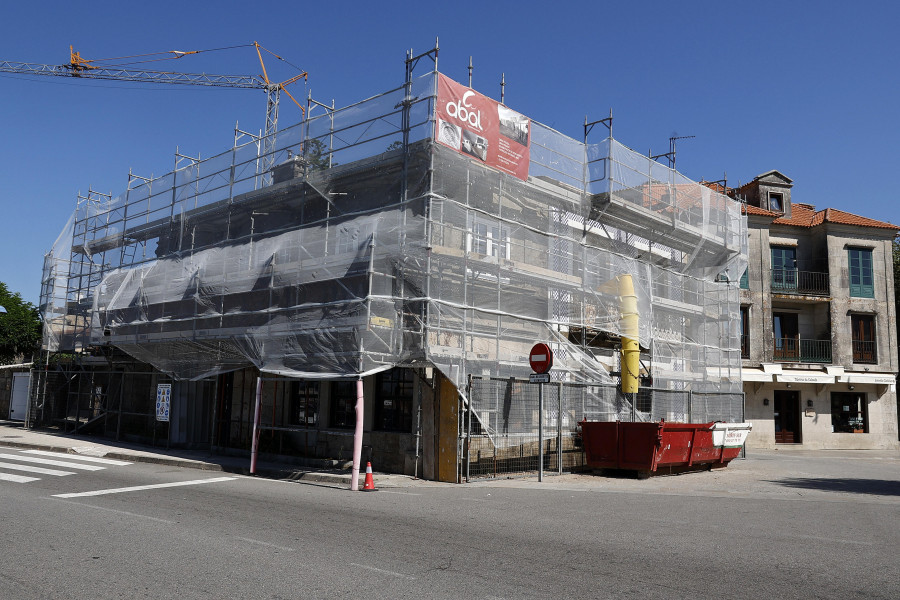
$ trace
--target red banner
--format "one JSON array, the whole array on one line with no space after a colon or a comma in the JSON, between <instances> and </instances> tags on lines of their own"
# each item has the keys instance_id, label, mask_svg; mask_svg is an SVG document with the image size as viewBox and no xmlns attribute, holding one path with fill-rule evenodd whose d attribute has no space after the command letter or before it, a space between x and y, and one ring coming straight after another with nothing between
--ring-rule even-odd
<instances>
[{"instance_id":1,"label":"red banner","mask_svg":"<svg viewBox=\"0 0 900 600\"><path fill-rule=\"evenodd\" d=\"M527 181L529 164L530 123L528 118L444 76L439 73L435 139L440 143L472 157L494 168Z\"/></svg>"}]
</instances>

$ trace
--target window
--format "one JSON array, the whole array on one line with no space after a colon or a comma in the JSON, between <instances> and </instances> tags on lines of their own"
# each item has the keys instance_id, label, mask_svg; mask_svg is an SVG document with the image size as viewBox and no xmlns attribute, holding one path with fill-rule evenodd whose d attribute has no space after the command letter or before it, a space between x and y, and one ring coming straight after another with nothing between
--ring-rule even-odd
<instances>
[{"instance_id":1,"label":"window","mask_svg":"<svg viewBox=\"0 0 900 600\"><path fill-rule=\"evenodd\" d=\"M868 429L868 423L866 405L866 397L864 393L841 392L832 394L832 430L836 433L866 433Z\"/></svg>"},{"instance_id":2,"label":"window","mask_svg":"<svg viewBox=\"0 0 900 600\"><path fill-rule=\"evenodd\" d=\"M848 249L849 257L850 295L852 297L874 298L874 280L872 250L860 248L852 248Z\"/></svg>"},{"instance_id":3,"label":"window","mask_svg":"<svg viewBox=\"0 0 900 600\"><path fill-rule=\"evenodd\" d=\"M353 226L341 225L338 231L336 254L352 253L356 254L367 245L372 234L372 226L367 224L359 226Z\"/></svg>"},{"instance_id":4,"label":"window","mask_svg":"<svg viewBox=\"0 0 900 600\"><path fill-rule=\"evenodd\" d=\"M396 368L376 375L376 391L374 413L374 429L382 431L410 432L412 424L413 390L414 370L406 368Z\"/></svg>"},{"instance_id":5,"label":"window","mask_svg":"<svg viewBox=\"0 0 900 600\"><path fill-rule=\"evenodd\" d=\"M740 338L741 358L746 359L750 358L749 347L749 307L745 306L740 306L741 320L741 334Z\"/></svg>"},{"instance_id":6,"label":"window","mask_svg":"<svg viewBox=\"0 0 900 600\"><path fill-rule=\"evenodd\" d=\"M794 361L799 360L800 356L798 319L798 315L794 313L773 313L774 357L776 361Z\"/></svg>"},{"instance_id":7,"label":"window","mask_svg":"<svg viewBox=\"0 0 900 600\"><path fill-rule=\"evenodd\" d=\"M330 418L330 426L336 428L355 428L356 416L355 408L357 397L357 381L340 381L331 383Z\"/></svg>"},{"instance_id":8,"label":"window","mask_svg":"<svg viewBox=\"0 0 900 600\"><path fill-rule=\"evenodd\" d=\"M780 193L769 193L769 209L774 212L784 212L783 195Z\"/></svg>"},{"instance_id":9,"label":"window","mask_svg":"<svg viewBox=\"0 0 900 600\"><path fill-rule=\"evenodd\" d=\"M749 283L748 270L750 269L745 269L740 279L739 284L740 289L749 289Z\"/></svg>"},{"instance_id":10,"label":"window","mask_svg":"<svg viewBox=\"0 0 900 600\"><path fill-rule=\"evenodd\" d=\"M796 248L785 246L771 246L772 262L772 291L785 290L793 290L797 288L797 281L798 275L797 271Z\"/></svg>"},{"instance_id":11,"label":"window","mask_svg":"<svg viewBox=\"0 0 900 600\"><path fill-rule=\"evenodd\" d=\"M290 425L304 427L312 427L316 424L318 416L319 396L319 382L314 382L299 381L292 384L291 396Z\"/></svg>"},{"instance_id":12,"label":"window","mask_svg":"<svg viewBox=\"0 0 900 600\"><path fill-rule=\"evenodd\" d=\"M510 258L509 237L509 231L507 227L502 226L498 223L476 218L472 226L471 232L468 237L467 250L484 255L506 259Z\"/></svg>"},{"instance_id":13,"label":"window","mask_svg":"<svg viewBox=\"0 0 900 600\"><path fill-rule=\"evenodd\" d=\"M871 364L877 363L876 343L875 332L875 315L851 315L852 342L853 362Z\"/></svg>"}]
</instances>

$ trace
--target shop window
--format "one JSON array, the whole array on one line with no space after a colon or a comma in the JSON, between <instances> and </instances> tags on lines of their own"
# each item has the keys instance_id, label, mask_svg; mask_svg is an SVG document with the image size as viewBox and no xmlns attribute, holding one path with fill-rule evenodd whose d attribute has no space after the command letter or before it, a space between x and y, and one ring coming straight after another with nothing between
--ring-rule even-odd
<instances>
[{"instance_id":1,"label":"shop window","mask_svg":"<svg viewBox=\"0 0 900 600\"><path fill-rule=\"evenodd\" d=\"M877 363L876 342L875 333L875 315L851 315L852 342L853 362L855 363L872 364Z\"/></svg>"},{"instance_id":2,"label":"shop window","mask_svg":"<svg viewBox=\"0 0 900 600\"><path fill-rule=\"evenodd\" d=\"M291 398L290 421L290 425L302 427L315 427L318 418L319 396L320 384L316 382L297 381L292 383Z\"/></svg>"},{"instance_id":3,"label":"shop window","mask_svg":"<svg viewBox=\"0 0 900 600\"><path fill-rule=\"evenodd\" d=\"M866 398L865 393L840 392L831 394L832 402L832 430L836 433L868 433L868 424Z\"/></svg>"},{"instance_id":4,"label":"shop window","mask_svg":"<svg viewBox=\"0 0 900 600\"><path fill-rule=\"evenodd\" d=\"M374 413L374 429L382 431L410 432L412 424L413 390L414 370L406 368L396 368L376 375L376 391Z\"/></svg>"},{"instance_id":5,"label":"shop window","mask_svg":"<svg viewBox=\"0 0 900 600\"><path fill-rule=\"evenodd\" d=\"M849 256L850 296L853 297L874 298L874 279L872 249L851 248L848 250Z\"/></svg>"},{"instance_id":6,"label":"shop window","mask_svg":"<svg viewBox=\"0 0 900 600\"><path fill-rule=\"evenodd\" d=\"M356 421L355 407L357 398L357 381L339 381L331 383L330 418L330 426L336 428L354 428Z\"/></svg>"}]
</instances>

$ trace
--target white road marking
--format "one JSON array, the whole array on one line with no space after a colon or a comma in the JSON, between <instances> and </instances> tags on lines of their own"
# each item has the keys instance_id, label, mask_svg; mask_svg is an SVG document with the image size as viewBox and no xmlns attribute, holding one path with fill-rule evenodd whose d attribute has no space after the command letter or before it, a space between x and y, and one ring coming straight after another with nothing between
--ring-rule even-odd
<instances>
[{"instance_id":1,"label":"white road marking","mask_svg":"<svg viewBox=\"0 0 900 600\"><path fill-rule=\"evenodd\" d=\"M95 496L147 490L204 484L221 482L234 480L238 477L221 477L208 479L179 482L175 482L160 484L155 484L122 488L118 488L85 492L52 495L56 498L69 498Z\"/></svg>"},{"instance_id":2,"label":"white road marking","mask_svg":"<svg viewBox=\"0 0 900 600\"><path fill-rule=\"evenodd\" d=\"M137 517L161 523L175 525L175 521L168 520L130 512L118 510L100 506L71 501L61 500L56 500L54 501L88 508L91 510L98 510L110 512L131 517Z\"/></svg>"},{"instance_id":3,"label":"white road marking","mask_svg":"<svg viewBox=\"0 0 900 600\"><path fill-rule=\"evenodd\" d=\"M123 466L132 464L134 463L118 460L73 454L67 454L61 455L61 453L41 450L24 450L23 453L45 456L56 457L64 457L67 459L73 459L86 462L104 464L118 466Z\"/></svg>"},{"instance_id":4,"label":"white road marking","mask_svg":"<svg viewBox=\"0 0 900 600\"><path fill-rule=\"evenodd\" d=\"M57 476L74 475L74 472L56 470L27 465L0 462L0 468L49 475Z\"/></svg>"},{"instance_id":5,"label":"white road marking","mask_svg":"<svg viewBox=\"0 0 900 600\"><path fill-rule=\"evenodd\" d=\"M260 545L280 550L292 552L297 551L293 548L280 546L273 544L249 538L238 537L234 539L246 542Z\"/></svg>"},{"instance_id":6,"label":"white road marking","mask_svg":"<svg viewBox=\"0 0 900 600\"><path fill-rule=\"evenodd\" d=\"M0 453L0 459L10 459L30 463L34 463L54 466L58 466L89 471L94 471L103 470L106 468L101 466L80 464L65 461L27 456L23 456L20 454L10 454Z\"/></svg>"},{"instance_id":7,"label":"white road marking","mask_svg":"<svg viewBox=\"0 0 900 600\"><path fill-rule=\"evenodd\" d=\"M33 481L37 481L41 478L30 477L10 474L0 473L0 481L4 481L20 483L27 483Z\"/></svg>"},{"instance_id":8,"label":"white road marking","mask_svg":"<svg viewBox=\"0 0 900 600\"><path fill-rule=\"evenodd\" d=\"M410 580L415 580L416 577L408 575L401 573L385 570L370 566L354 563L349 563L353 566L362 568L376 572Z\"/></svg>"}]
</instances>

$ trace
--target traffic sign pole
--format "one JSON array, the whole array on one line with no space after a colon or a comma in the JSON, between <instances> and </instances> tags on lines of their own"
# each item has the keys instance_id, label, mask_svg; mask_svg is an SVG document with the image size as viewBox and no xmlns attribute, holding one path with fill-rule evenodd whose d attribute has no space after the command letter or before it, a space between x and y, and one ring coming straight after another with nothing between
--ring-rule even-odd
<instances>
[{"instance_id":1,"label":"traffic sign pole","mask_svg":"<svg viewBox=\"0 0 900 600\"><path fill-rule=\"evenodd\" d=\"M538 343L534 345L529 354L529 362L531 367L535 373L529 377L530 383L538 383L539 409L539 463L538 478L539 482L543 482L544 458L544 454L543 415L544 411L543 390L544 383L549 383L550 379L549 372L553 365L553 353L550 347L544 343Z\"/></svg>"},{"instance_id":2,"label":"traffic sign pole","mask_svg":"<svg viewBox=\"0 0 900 600\"><path fill-rule=\"evenodd\" d=\"M543 482L543 406L543 391L544 385L543 383L539 383L539 439L539 469L538 478L539 482Z\"/></svg>"}]
</instances>

